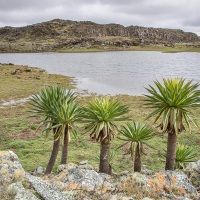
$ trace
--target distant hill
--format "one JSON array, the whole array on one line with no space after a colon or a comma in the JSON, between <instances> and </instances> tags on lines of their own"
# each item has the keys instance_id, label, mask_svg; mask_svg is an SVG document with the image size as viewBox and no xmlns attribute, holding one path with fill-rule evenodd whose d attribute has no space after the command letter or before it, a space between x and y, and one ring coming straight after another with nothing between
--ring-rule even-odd
<instances>
[{"instance_id":1,"label":"distant hill","mask_svg":"<svg viewBox=\"0 0 200 200\"><path fill-rule=\"evenodd\" d=\"M152 28L137 26L132 26L124 27L123 25L115 24L98 24L88 21L84 21L80 22L67 20L55 19L53 20L23 27L6 27L0 28L0 52L30 52L53 51L69 49L92 48L100 48L105 49L111 46L118 47L125 47L144 45L160 45L158 44L169 46L175 43L184 43L199 42L200 40L196 34L175 29Z\"/></svg>"}]
</instances>

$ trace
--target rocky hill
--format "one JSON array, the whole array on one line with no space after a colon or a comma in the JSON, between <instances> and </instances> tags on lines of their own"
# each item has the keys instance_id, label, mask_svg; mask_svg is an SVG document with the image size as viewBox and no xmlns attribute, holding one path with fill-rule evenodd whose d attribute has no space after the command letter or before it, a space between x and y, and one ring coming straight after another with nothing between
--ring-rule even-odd
<instances>
[{"instance_id":1,"label":"rocky hill","mask_svg":"<svg viewBox=\"0 0 200 200\"><path fill-rule=\"evenodd\" d=\"M52 51L76 48L76 49L83 48L94 48L99 47L104 49L111 46L122 47L127 48L125 47L144 45L156 45L160 44L168 46L177 43L184 43L199 42L200 40L196 34L182 31L182 30L173 29L151 28L144 27L138 26L131 26L125 27L121 25L117 24L105 24L105 25L93 23L94 22L84 21L80 22L67 20L56 19L51 21L40 23L23 27L6 27L0 28L0 52L29 52L48 51Z\"/></svg>"}]
</instances>

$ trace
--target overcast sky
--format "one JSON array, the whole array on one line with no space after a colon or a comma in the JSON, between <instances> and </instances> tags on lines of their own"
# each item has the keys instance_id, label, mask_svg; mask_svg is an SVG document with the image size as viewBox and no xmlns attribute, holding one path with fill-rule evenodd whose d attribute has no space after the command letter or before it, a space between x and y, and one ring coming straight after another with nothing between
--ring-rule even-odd
<instances>
[{"instance_id":1,"label":"overcast sky","mask_svg":"<svg viewBox=\"0 0 200 200\"><path fill-rule=\"evenodd\" d=\"M117 23L125 26L134 25L152 27L175 28L190 32L194 32L200 35L200 0L0 0L0 27L9 26L24 26L40 22L47 21L57 18L79 21L91 21L102 24L111 23Z\"/></svg>"}]
</instances>

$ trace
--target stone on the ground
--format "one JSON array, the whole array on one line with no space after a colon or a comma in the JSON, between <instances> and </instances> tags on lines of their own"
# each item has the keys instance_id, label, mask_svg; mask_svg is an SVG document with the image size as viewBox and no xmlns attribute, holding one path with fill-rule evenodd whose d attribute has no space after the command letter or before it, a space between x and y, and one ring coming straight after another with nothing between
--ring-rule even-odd
<instances>
[{"instance_id":1,"label":"stone on the ground","mask_svg":"<svg viewBox=\"0 0 200 200\"><path fill-rule=\"evenodd\" d=\"M21 179L25 176L25 172L16 154L12 151L0 151L0 180L5 180L9 182L16 181L17 181Z\"/></svg>"},{"instance_id":2,"label":"stone on the ground","mask_svg":"<svg viewBox=\"0 0 200 200\"><path fill-rule=\"evenodd\" d=\"M128 184L132 183L134 187L134 185L145 188L150 191L155 192L163 196L171 198L179 197L183 197L185 198L191 195L193 196L197 196L197 192L196 188L192 185L187 176L182 171L178 170L179 171L162 171L152 174L154 175L149 175L138 173L133 173L126 176L121 176L120 178L120 182L118 186L119 188L124 186L124 184L128 183Z\"/></svg>"},{"instance_id":3,"label":"stone on the ground","mask_svg":"<svg viewBox=\"0 0 200 200\"><path fill-rule=\"evenodd\" d=\"M114 194L116 195L111 195L109 199L110 200L134 200L134 198L132 197L125 196L122 194Z\"/></svg>"},{"instance_id":4,"label":"stone on the ground","mask_svg":"<svg viewBox=\"0 0 200 200\"><path fill-rule=\"evenodd\" d=\"M185 166L187 167L182 170L188 175L189 179L194 186L200 190L200 160L196 161L198 162L194 162L187 164L189 165Z\"/></svg>"},{"instance_id":5,"label":"stone on the ground","mask_svg":"<svg viewBox=\"0 0 200 200\"><path fill-rule=\"evenodd\" d=\"M31 174L35 176L36 175L42 175L44 172L44 168L42 166L38 166L37 169Z\"/></svg>"},{"instance_id":6,"label":"stone on the ground","mask_svg":"<svg viewBox=\"0 0 200 200\"><path fill-rule=\"evenodd\" d=\"M79 164L79 165L83 165L88 164L88 160L84 160L85 161L81 161Z\"/></svg>"},{"instance_id":7,"label":"stone on the ground","mask_svg":"<svg viewBox=\"0 0 200 200\"><path fill-rule=\"evenodd\" d=\"M27 173L26 176L38 194L45 200L67 200L68 198L68 196L59 190L53 187L46 184L41 180L38 178Z\"/></svg>"},{"instance_id":8,"label":"stone on the ground","mask_svg":"<svg viewBox=\"0 0 200 200\"><path fill-rule=\"evenodd\" d=\"M64 177L63 176L62 183L63 181L66 185L67 183L68 188L73 189L81 189L85 190L90 191L98 190L100 188L104 190L105 191L109 190L108 191L113 189L113 185L105 180L102 176L95 171L93 170L89 170L77 168L73 168L73 169L68 170L68 174Z\"/></svg>"},{"instance_id":9,"label":"stone on the ground","mask_svg":"<svg viewBox=\"0 0 200 200\"><path fill-rule=\"evenodd\" d=\"M14 192L15 195L14 200L40 200L34 195L33 195L31 191L25 189L22 184L21 182L15 182L17 183L13 183L7 188L8 194L13 195Z\"/></svg>"},{"instance_id":10,"label":"stone on the ground","mask_svg":"<svg viewBox=\"0 0 200 200\"><path fill-rule=\"evenodd\" d=\"M51 174L47 176L36 177L26 173L22 167L16 154L11 151L0 151L0 193L8 188L8 192L15 195L15 200L37 200L37 197L33 194L31 190L27 190L23 187L22 182L23 180L28 179L29 183L35 189L34 193L38 193L44 200L55 200L80 199L93 199L96 197L101 197L102 199L121 200L130 200L138 197L134 192L135 190L140 190L144 200L148 200L155 195L164 199L189 200L194 197L198 200L198 195L197 190L200 186L200 161L194 163L190 163L184 170L188 175L188 176L182 171L164 171L154 172L149 170L145 170L140 173L131 173L125 172L118 175L112 176L102 173L98 173L89 165L88 161L83 161L78 165L71 163L64 165L59 165L58 170L59 174L55 175ZM37 175L43 173L43 167L39 167L34 171ZM126 193L127 186L132 193ZM192 182L196 187L196 188L190 183Z\"/></svg>"},{"instance_id":11,"label":"stone on the ground","mask_svg":"<svg viewBox=\"0 0 200 200\"><path fill-rule=\"evenodd\" d=\"M79 165L78 168L81 169L94 170L93 166L92 166L88 164L81 164L83 165Z\"/></svg>"},{"instance_id":12,"label":"stone on the ground","mask_svg":"<svg viewBox=\"0 0 200 200\"><path fill-rule=\"evenodd\" d=\"M62 164L58 166L57 171L59 173L63 171L66 172L71 169L74 168L78 167L77 166L77 165L73 163L69 163L67 164Z\"/></svg>"}]
</instances>

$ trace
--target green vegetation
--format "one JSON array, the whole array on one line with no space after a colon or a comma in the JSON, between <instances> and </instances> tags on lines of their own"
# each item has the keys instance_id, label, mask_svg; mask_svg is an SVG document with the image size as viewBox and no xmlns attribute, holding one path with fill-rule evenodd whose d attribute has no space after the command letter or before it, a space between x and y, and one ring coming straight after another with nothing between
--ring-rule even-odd
<instances>
[{"instance_id":1,"label":"green vegetation","mask_svg":"<svg viewBox=\"0 0 200 200\"><path fill-rule=\"evenodd\" d=\"M176 151L177 141L177 135L185 130L185 125L191 130L190 124L192 123L197 126L195 119L194 121L194 116L190 109L196 107L200 107L200 91L198 90L199 84L193 84L192 81L186 82L183 78L179 79L163 79L163 85L159 82L155 80L156 89L151 86L147 89L150 94L145 96L147 101L146 106L154 110L148 115L147 119L156 115L155 122L160 118L162 118L162 121L160 125L162 131L168 133L167 152L165 170L174 170L175 166ZM186 122L184 126L184 121Z\"/></svg>"},{"instance_id":2,"label":"green vegetation","mask_svg":"<svg viewBox=\"0 0 200 200\"><path fill-rule=\"evenodd\" d=\"M32 117L41 117L41 123L39 127L44 129L43 132L45 132L47 137L49 133L52 130L54 140L52 153L50 159L46 168L45 174L51 173L54 164L59 150L60 138L63 138L63 146L62 153L61 164L66 164L68 155L68 148L70 140L70 130L75 128L73 124L80 120L81 111L79 105L74 101L76 97L74 93L69 90L68 92L60 87L56 86L51 86L45 88L38 94L32 96L30 103L33 107L31 111L33 113Z\"/></svg>"},{"instance_id":3,"label":"green vegetation","mask_svg":"<svg viewBox=\"0 0 200 200\"><path fill-rule=\"evenodd\" d=\"M176 160L175 169L180 169L184 168L186 164L190 162L194 162L196 157L197 156L195 151L192 149L194 148L192 148L187 145L182 144L178 144L177 146L176 155Z\"/></svg>"},{"instance_id":4,"label":"green vegetation","mask_svg":"<svg viewBox=\"0 0 200 200\"><path fill-rule=\"evenodd\" d=\"M184 44L175 44L174 46L170 47L169 47L162 45L152 45L136 46L124 47L120 47L108 45L103 48L99 46L92 46L88 48L79 48L65 49L57 50L57 52L70 53L74 53L93 52L98 52L117 51L156 51L165 53L169 53L188 52L200 52L200 48L199 45L195 45L189 44L188 45Z\"/></svg>"},{"instance_id":5,"label":"green vegetation","mask_svg":"<svg viewBox=\"0 0 200 200\"><path fill-rule=\"evenodd\" d=\"M73 82L71 77L53 74L46 74L46 72L45 71L38 68L31 68L27 66L26 66L0 65L0 105L2 101L8 101L13 99L24 98L28 97L36 93L46 86L55 85L59 85L64 87L73 88L74 88L74 82Z\"/></svg>"},{"instance_id":6,"label":"green vegetation","mask_svg":"<svg viewBox=\"0 0 200 200\"><path fill-rule=\"evenodd\" d=\"M126 124L122 126L121 130L119 130L119 134L120 134L125 137L120 137L119 139L127 142L121 146L123 146L128 144L129 142L130 144L130 145L128 153L131 154L132 159L134 162L134 171L137 172L141 172L141 155L144 154L144 149L143 145L145 144L148 146L149 146L146 142L146 140L152 139L154 136L154 134L151 128L139 123L135 122L131 123L126 123Z\"/></svg>"},{"instance_id":7,"label":"green vegetation","mask_svg":"<svg viewBox=\"0 0 200 200\"><path fill-rule=\"evenodd\" d=\"M35 170L39 165L46 167L52 150L53 138L52 132L47 139L42 131L35 132L40 122L40 120L36 118L30 118L30 113L27 113L31 108L28 102L22 104L18 104L10 106L6 106L0 109L0 150L13 150L18 156L25 170L29 172ZM74 84L71 78L58 75L50 75L40 71L39 69L31 68L33 72L26 72L23 70L29 67L21 66L12 66L0 65L0 101L8 100L27 97L38 92L46 86L58 84L69 89L73 87ZM86 133L85 135L81 130L77 137L72 137L69 147L68 162L78 163L83 160L89 160L90 163L98 169L99 162L96 158L100 149L100 144L93 141L91 143L91 139ZM167 148L167 136L162 134L159 128L155 128L161 123L158 120L153 129L156 135L151 140L151 146L155 147L155 150L144 145L144 150L149 153L147 155L143 155L142 160L143 167L153 170L164 169L164 163L162 162L162 151ZM142 123L148 115L152 112L152 109L147 109L144 105L144 97L123 95L117 95L115 98L129 107L129 117ZM112 165L115 172L120 172L126 170L132 169L133 163L129 155L124 155L130 147L126 145L116 150L119 146L123 144L123 141L115 139L111 141L111 149L114 149L115 153L114 160L112 160ZM188 130L177 136L180 143L191 146L196 152L200 152L200 136L198 127L194 127L192 135ZM92 96L83 97L79 96L76 100L82 105L86 106L88 102L95 98ZM191 110L196 117L197 124L200 124L200 107ZM60 163L62 149L59 149L58 158L55 163L53 170L55 172L56 168ZM21 73L14 75L9 74L18 68L22 69ZM153 124L153 119L151 118L146 122L148 126ZM37 73L40 79L28 78ZM195 158L195 160L200 159L200 154L198 153ZM120 121L118 125L122 125ZM14 91L12 87L15 87Z\"/></svg>"},{"instance_id":8,"label":"green vegetation","mask_svg":"<svg viewBox=\"0 0 200 200\"><path fill-rule=\"evenodd\" d=\"M115 136L118 125L119 122L124 121L128 118L124 117L124 116L128 111L128 107L122 104L117 100L114 99L112 100L107 97L103 98L95 98L93 101L89 102L87 107L83 108L83 117L82 121L86 123L86 132L90 133L90 137L98 142L100 142L101 147L100 150L100 159L99 172L110 174L112 173L111 165L110 164L109 159L109 155L111 143L111 141L114 137Z\"/></svg>"}]
</instances>

